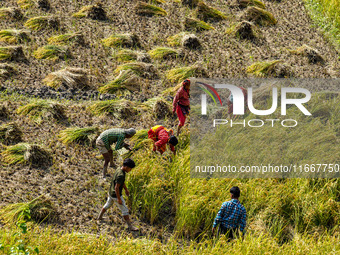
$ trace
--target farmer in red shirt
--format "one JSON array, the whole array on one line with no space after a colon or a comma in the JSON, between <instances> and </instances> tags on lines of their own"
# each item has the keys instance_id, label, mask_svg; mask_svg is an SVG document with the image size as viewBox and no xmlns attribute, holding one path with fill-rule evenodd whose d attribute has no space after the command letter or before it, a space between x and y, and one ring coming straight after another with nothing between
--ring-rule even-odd
<instances>
[{"instance_id":1,"label":"farmer in red shirt","mask_svg":"<svg viewBox=\"0 0 340 255\"><path fill-rule=\"evenodd\" d=\"M178 143L178 142L177 138L173 135L173 130L171 129L169 130L164 127L160 125L159 125L152 127L148 132L148 137L154 141L154 144L153 151L159 151L162 155L166 150L166 145L169 144L169 146L172 152L176 155L176 151L175 147Z\"/></svg>"},{"instance_id":2,"label":"farmer in red shirt","mask_svg":"<svg viewBox=\"0 0 340 255\"><path fill-rule=\"evenodd\" d=\"M189 113L190 107L190 99L189 101L190 95L190 79L185 79L182 84L183 86L177 91L176 95L173 100L173 113L175 113L176 111L179 121L177 132L177 137L179 134L181 129L184 125L185 123L186 117Z\"/></svg>"}]
</instances>

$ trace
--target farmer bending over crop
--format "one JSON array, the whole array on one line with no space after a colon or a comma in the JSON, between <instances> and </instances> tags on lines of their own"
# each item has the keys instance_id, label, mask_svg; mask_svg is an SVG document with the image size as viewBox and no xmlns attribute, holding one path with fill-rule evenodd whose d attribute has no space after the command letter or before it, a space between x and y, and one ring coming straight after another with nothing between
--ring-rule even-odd
<instances>
[{"instance_id":1,"label":"farmer bending over crop","mask_svg":"<svg viewBox=\"0 0 340 255\"><path fill-rule=\"evenodd\" d=\"M123 147L131 151L132 150L130 146L128 144L124 143L124 139L127 138L131 138L136 132L136 130L132 128L128 129L113 128L105 131L100 134L96 141L96 145L99 150L102 154L104 158L103 177L105 177L107 173L107 169L109 161L112 168L113 164L113 150L111 149L111 145L116 142L115 149L115 150L119 150Z\"/></svg>"},{"instance_id":2,"label":"farmer bending over crop","mask_svg":"<svg viewBox=\"0 0 340 255\"><path fill-rule=\"evenodd\" d=\"M220 224L219 233L222 234L227 234L229 239L235 239L238 229L244 234L246 225L246 210L243 205L239 202L238 198L240 197L240 191L239 187L235 186L230 189L231 197L231 201L224 202L215 219L213 225L212 231L214 235L214 233L217 225Z\"/></svg>"},{"instance_id":3,"label":"farmer bending over crop","mask_svg":"<svg viewBox=\"0 0 340 255\"><path fill-rule=\"evenodd\" d=\"M162 155L166 150L166 145L169 144L171 150L176 156L176 151L175 147L178 143L178 142L177 138L173 135L173 130L171 129L169 130L164 127L160 125L159 125L152 127L148 132L148 137L154 141L154 144L153 151L159 151Z\"/></svg>"},{"instance_id":4,"label":"farmer bending over crop","mask_svg":"<svg viewBox=\"0 0 340 255\"><path fill-rule=\"evenodd\" d=\"M125 184L125 177L126 173L129 173L135 166L135 162L131 159L129 158L124 160L123 165L120 169L116 170L116 171L111 182L110 188L108 194L108 198L106 203L102 209L98 217L98 220L102 220L103 214L107 211L108 207L109 209L112 205L114 201L121 211L124 219L127 223L130 230L135 231L139 230L137 229L139 228L134 227L129 217L129 211L127 207L124 199L122 195L122 191L124 187L125 193L128 197L129 196L129 192Z\"/></svg>"},{"instance_id":5,"label":"farmer bending over crop","mask_svg":"<svg viewBox=\"0 0 340 255\"><path fill-rule=\"evenodd\" d=\"M176 111L179 121L177 132L177 137L179 134L181 129L184 125L185 123L186 117L189 113L190 109L190 99L189 101L190 95L190 81L191 80L187 79L183 81L182 86L177 92L176 95L173 100L173 113L175 113Z\"/></svg>"}]
</instances>

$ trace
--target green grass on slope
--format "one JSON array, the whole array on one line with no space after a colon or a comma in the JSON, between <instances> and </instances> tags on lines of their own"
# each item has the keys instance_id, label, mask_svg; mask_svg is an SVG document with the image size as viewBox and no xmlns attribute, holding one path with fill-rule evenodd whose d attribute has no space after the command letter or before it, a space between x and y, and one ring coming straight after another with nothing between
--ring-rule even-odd
<instances>
[{"instance_id":1,"label":"green grass on slope","mask_svg":"<svg viewBox=\"0 0 340 255\"><path fill-rule=\"evenodd\" d=\"M339 51L340 49L340 0L304 0L305 4L310 13L311 18L315 21L318 26L322 28L322 29L330 39L336 46Z\"/></svg>"}]
</instances>

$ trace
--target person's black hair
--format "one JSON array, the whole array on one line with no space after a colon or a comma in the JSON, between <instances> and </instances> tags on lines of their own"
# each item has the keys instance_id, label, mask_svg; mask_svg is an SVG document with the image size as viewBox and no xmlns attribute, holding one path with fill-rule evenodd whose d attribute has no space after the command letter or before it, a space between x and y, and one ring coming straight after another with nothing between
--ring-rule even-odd
<instances>
[{"instance_id":1,"label":"person's black hair","mask_svg":"<svg viewBox=\"0 0 340 255\"><path fill-rule=\"evenodd\" d=\"M124 160L123 165L124 166L126 166L130 168L134 168L135 167L135 163L132 159L128 158Z\"/></svg>"},{"instance_id":2,"label":"person's black hair","mask_svg":"<svg viewBox=\"0 0 340 255\"><path fill-rule=\"evenodd\" d=\"M178 143L178 139L173 135L172 135L169 140L169 143L174 146L176 146Z\"/></svg>"},{"instance_id":3,"label":"person's black hair","mask_svg":"<svg viewBox=\"0 0 340 255\"><path fill-rule=\"evenodd\" d=\"M236 198L239 198L240 196L240 191L239 187L235 186L230 189L230 193Z\"/></svg>"}]
</instances>

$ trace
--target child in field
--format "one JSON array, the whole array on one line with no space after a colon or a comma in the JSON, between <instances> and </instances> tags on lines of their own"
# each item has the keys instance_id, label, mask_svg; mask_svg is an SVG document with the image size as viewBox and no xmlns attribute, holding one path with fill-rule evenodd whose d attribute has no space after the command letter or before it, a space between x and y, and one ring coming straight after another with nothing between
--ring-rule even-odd
<instances>
[{"instance_id":1,"label":"child in field","mask_svg":"<svg viewBox=\"0 0 340 255\"><path fill-rule=\"evenodd\" d=\"M167 129L160 125L159 125L152 127L148 132L148 137L154 141L154 144L153 151L159 151L161 155L166 151L166 145L169 144L170 149L176 156L176 151L175 147L178 143L178 142L177 138L173 135L173 130L171 129Z\"/></svg>"},{"instance_id":2,"label":"child in field","mask_svg":"<svg viewBox=\"0 0 340 255\"><path fill-rule=\"evenodd\" d=\"M124 199L122 195L122 191L124 188L126 196L129 196L129 192L125 184L125 175L131 171L135 166L135 162L129 158L124 160L123 165L120 169L116 170L111 182L110 188L108 194L108 198L106 203L102 209L97 219L101 221L104 214L112 205L114 201L121 211L124 219L127 223L130 230L134 231L138 230L132 223L129 217L129 211L127 207Z\"/></svg>"},{"instance_id":3,"label":"child in field","mask_svg":"<svg viewBox=\"0 0 340 255\"><path fill-rule=\"evenodd\" d=\"M186 120L186 116L189 114L190 108L190 99L189 101L190 95L190 81L191 80L187 79L183 81L182 86L177 92L176 95L173 100L173 113L175 113L176 111L179 121L177 132L177 137L179 134L181 129L184 125Z\"/></svg>"},{"instance_id":4,"label":"child in field","mask_svg":"<svg viewBox=\"0 0 340 255\"><path fill-rule=\"evenodd\" d=\"M104 157L103 176L104 178L107 174L107 169L109 161L112 168L113 164L113 151L111 147L112 143L116 143L115 148L115 150L118 150L124 147L125 148L131 151L132 150L129 145L124 142L125 137L126 138L131 138L136 132L136 130L132 128L128 129L115 128L104 131L100 135L96 141L96 145L99 150L103 156Z\"/></svg>"}]
</instances>

